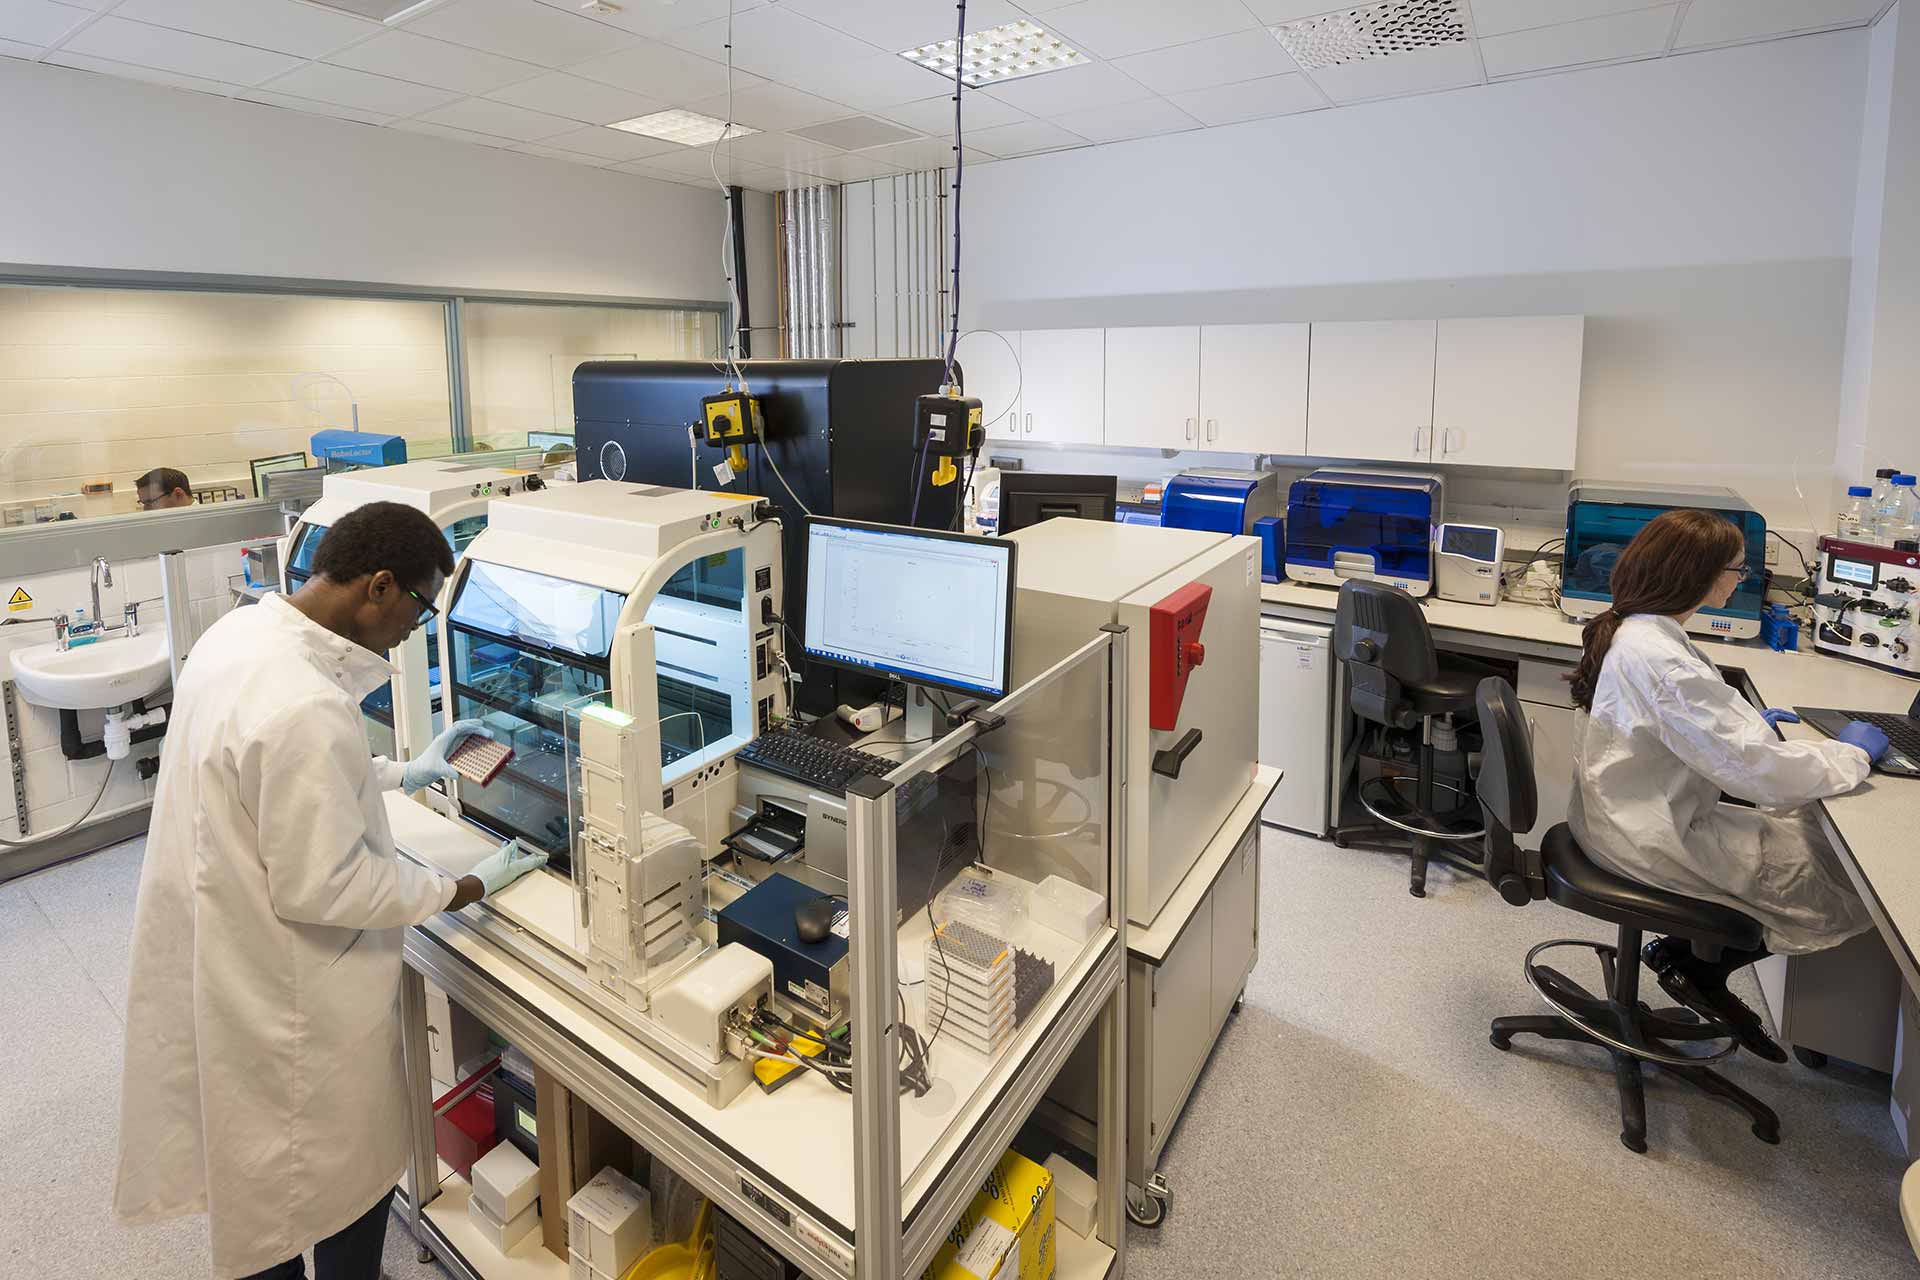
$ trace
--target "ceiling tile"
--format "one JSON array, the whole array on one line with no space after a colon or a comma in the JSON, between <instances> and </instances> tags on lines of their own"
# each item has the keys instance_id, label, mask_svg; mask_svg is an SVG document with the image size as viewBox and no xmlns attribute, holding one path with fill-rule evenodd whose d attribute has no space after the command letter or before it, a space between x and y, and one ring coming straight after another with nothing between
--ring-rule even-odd
<instances>
[{"instance_id":1,"label":"ceiling tile","mask_svg":"<svg viewBox=\"0 0 1920 1280\"><path fill-rule=\"evenodd\" d=\"M1266 28L1257 28L1117 59L1115 66L1156 93L1171 94L1291 72L1297 67Z\"/></svg>"},{"instance_id":2,"label":"ceiling tile","mask_svg":"<svg viewBox=\"0 0 1920 1280\"><path fill-rule=\"evenodd\" d=\"M300 65L297 58L252 47L109 16L99 20L70 37L63 47L70 52L238 85L254 84Z\"/></svg>"},{"instance_id":3,"label":"ceiling tile","mask_svg":"<svg viewBox=\"0 0 1920 1280\"><path fill-rule=\"evenodd\" d=\"M766 131L792 130L852 115L848 106L779 84L761 83L745 89L737 87L732 96L732 121ZM723 93L689 103L689 109L723 120L728 118L728 95Z\"/></svg>"},{"instance_id":4,"label":"ceiling tile","mask_svg":"<svg viewBox=\"0 0 1920 1280\"><path fill-rule=\"evenodd\" d=\"M507 148L514 152L596 168L607 167L606 159L577 152L564 150L541 143L516 143Z\"/></svg>"},{"instance_id":5,"label":"ceiling tile","mask_svg":"<svg viewBox=\"0 0 1920 1280\"><path fill-rule=\"evenodd\" d=\"M4 0L0 5L0 38L41 47L52 45L79 23L89 16L86 11L49 0Z\"/></svg>"},{"instance_id":6,"label":"ceiling tile","mask_svg":"<svg viewBox=\"0 0 1920 1280\"><path fill-rule=\"evenodd\" d=\"M1245 0L1247 7L1261 23L1269 25L1320 15L1348 6L1327 3L1327 0Z\"/></svg>"},{"instance_id":7,"label":"ceiling tile","mask_svg":"<svg viewBox=\"0 0 1920 1280\"><path fill-rule=\"evenodd\" d=\"M569 68L570 73L674 103L687 102L727 92L727 72L725 66L664 45L647 43L595 58ZM734 78L735 92L762 83L759 77L736 71Z\"/></svg>"},{"instance_id":8,"label":"ceiling tile","mask_svg":"<svg viewBox=\"0 0 1920 1280\"><path fill-rule=\"evenodd\" d=\"M1034 75L979 91L1033 115L1050 116L1120 104L1152 96L1150 90L1111 66L1098 63L1089 63Z\"/></svg>"},{"instance_id":9,"label":"ceiling tile","mask_svg":"<svg viewBox=\"0 0 1920 1280\"><path fill-rule=\"evenodd\" d=\"M988 155L1002 158L1087 145L1087 139L1050 121L1042 120L1029 120L967 135L966 140L970 147L976 146Z\"/></svg>"},{"instance_id":10,"label":"ceiling tile","mask_svg":"<svg viewBox=\"0 0 1920 1280\"><path fill-rule=\"evenodd\" d=\"M950 88L952 82L894 53L881 53L843 67L813 69L784 78L800 87L845 103L861 111L877 111L923 100Z\"/></svg>"},{"instance_id":11,"label":"ceiling tile","mask_svg":"<svg viewBox=\"0 0 1920 1280\"><path fill-rule=\"evenodd\" d=\"M623 170L639 171L643 167L647 171L659 174L670 174L683 178L705 179L710 186L716 169L722 181L741 181L743 175L764 171L767 167L742 160L731 160L723 153L714 156L707 147L678 147L673 154L655 156L614 166Z\"/></svg>"},{"instance_id":12,"label":"ceiling tile","mask_svg":"<svg viewBox=\"0 0 1920 1280\"><path fill-rule=\"evenodd\" d=\"M366 42L331 56L326 60L340 66L475 95L542 74L542 67L402 30L387 31Z\"/></svg>"},{"instance_id":13,"label":"ceiling tile","mask_svg":"<svg viewBox=\"0 0 1920 1280\"><path fill-rule=\"evenodd\" d=\"M242 86L60 50L46 55L46 63L137 81L221 96L225 96L242 91Z\"/></svg>"},{"instance_id":14,"label":"ceiling tile","mask_svg":"<svg viewBox=\"0 0 1920 1280\"><path fill-rule=\"evenodd\" d=\"M1505 34L1513 31L1553 25L1639 9L1654 7L1658 0L1470 0L1475 32L1482 37Z\"/></svg>"},{"instance_id":15,"label":"ceiling tile","mask_svg":"<svg viewBox=\"0 0 1920 1280\"><path fill-rule=\"evenodd\" d=\"M466 130L420 119L400 119L392 122L389 127L399 131L429 135L491 148L508 148L514 143L513 139Z\"/></svg>"},{"instance_id":16,"label":"ceiling tile","mask_svg":"<svg viewBox=\"0 0 1920 1280\"><path fill-rule=\"evenodd\" d=\"M890 145L858 153L864 157L910 172L936 169L951 166L954 160L951 138L928 138L917 141ZM989 162L993 157L968 145L964 153L966 164Z\"/></svg>"},{"instance_id":17,"label":"ceiling tile","mask_svg":"<svg viewBox=\"0 0 1920 1280\"><path fill-rule=\"evenodd\" d=\"M678 144L628 132L601 127L589 127L543 139L547 146L597 157L603 161L626 161L685 150Z\"/></svg>"},{"instance_id":18,"label":"ceiling tile","mask_svg":"<svg viewBox=\"0 0 1920 1280\"><path fill-rule=\"evenodd\" d=\"M723 143L720 149L721 156L731 155L737 160L745 163L786 168L801 167L809 162L841 153L838 149L819 142L783 133L757 133Z\"/></svg>"},{"instance_id":19,"label":"ceiling tile","mask_svg":"<svg viewBox=\"0 0 1920 1280\"><path fill-rule=\"evenodd\" d=\"M735 68L804 88L883 51L878 48L790 11L783 5L771 5L736 16L730 24L725 17L666 37L666 43L717 62L724 62L731 24L732 61Z\"/></svg>"},{"instance_id":20,"label":"ceiling tile","mask_svg":"<svg viewBox=\"0 0 1920 1280\"><path fill-rule=\"evenodd\" d=\"M1611 15L1481 39L1482 56L1488 76L1507 76L1610 60L1659 55L1665 50L1679 5L1671 4L1657 8Z\"/></svg>"},{"instance_id":21,"label":"ceiling tile","mask_svg":"<svg viewBox=\"0 0 1920 1280\"><path fill-rule=\"evenodd\" d=\"M382 30L380 24L335 11L285 0L125 0L113 10L115 16L308 58L321 57Z\"/></svg>"},{"instance_id":22,"label":"ceiling tile","mask_svg":"<svg viewBox=\"0 0 1920 1280\"><path fill-rule=\"evenodd\" d=\"M1208 125L1221 125L1258 118L1315 109L1326 105L1325 99L1302 74L1292 73L1183 93L1171 96L1172 103Z\"/></svg>"},{"instance_id":23,"label":"ceiling tile","mask_svg":"<svg viewBox=\"0 0 1920 1280\"><path fill-rule=\"evenodd\" d=\"M798 135L837 149L852 151L914 140L916 136L914 131L876 117L858 115L794 130Z\"/></svg>"},{"instance_id":24,"label":"ceiling tile","mask_svg":"<svg viewBox=\"0 0 1920 1280\"><path fill-rule=\"evenodd\" d=\"M954 105L949 94L887 109L879 113L888 119L926 134L952 133ZM964 128L989 128L1029 118L1026 114L991 96L966 88L962 104Z\"/></svg>"},{"instance_id":25,"label":"ceiling tile","mask_svg":"<svg viewBox=\"0 0 1920 1280\"><path fill-rule=\"evenodd\" d=\"M497 90L487 95L491 99L589 124L603 125L652 113L668 106L666 101L583 78L568 72L552 72L545 75Z\"/></svg>"},{"instance_id":26,"label":"ceiling tile","mask_svg":"<svg viewBox=\"0 0 1920 1280\"><path fill-rule=\"evenodd\" d=\"M41 46L22 43L6 39L0 39L0 56L30 60L37 58L42 51Z\"/></svg>"},{"instance_id":27,"label":"ceiling tile","mask_svg":"<svg viewBox=\"0 0 1920 1280\"><path fill-rule=\"evenodd\" d=\"M459 95L443 90L322 63L311 63L271 82L268 87L277 92L390 115L405 116L433 109L456 99Z\"/></svg>"},{"instance_id":28,"label":"ceiling tile","mask_svg":"<svg viewBox=\"0 0 1920 1280\"><path fill-rule=\"evenodd\" d=\"M827 157L811 162L805 166L807 171L818 178L840 183L855 182L894 174L902 171L872 159L863 154L847 154Z\"/></svg>"},{"instance_id":29,"label":"ceiling tile","mask_svg":"<svg viewBox=\"0 0 1920 1280\"><path fill-rule=\"evenodd\" d=\"M1676 47L1694 47L1778 35L1841 25L1857 25L1874 19L1885 6L1885 0L1693 0L1682 22Z\"/></svg>"},{"instance_id":30,"label":"ceiling tile","mask_svg":"<svg viewBox=\"0 0 1920 1280\"><path fill-rule=\"evenodd\" d=\"M578 130L577 121L482 98L469 98L422 114L421 119L434 124L519 141L540 141Z\"/></svg>"},{"instance_id":31,"label":"ceiling tile","mask_svg":"<svg viewBox=\"0 0 1920 1280\"><path fill-rule=\"evenodd\" d=\"M957 16L954 0L781 0L782 6L893 53L954 37ZM1027 15L1008 0L968 0L965 29L971 33L1010 23Z\"/></svg>"},{"instance_id":32,"label":"ceiling tile","mask_svg":"<svg viewBox=\"0 0 1920 1280\"><path fill-rule=\"evenodd\" d=\"M395 117L389 115L263 90L251 89L245 91L243 101L366 124L384 124Z\"/></svg>"},{"instance_id":33,"label":"ceiling tile","mask_svg":"<svg viewBox=\"0 0 1920 1280\"><path fill-rule=\"evenodd\" d=\"M1069 114L1053 118L1056 123L1096 143L1103 143L1199 128L1202 122L1164 99L1152 98L1133 103Z\"/></svg>"},{"instance_id":34,"label":"ceiling tile","mask_svg":"<svg viewBox=\"0 0 1920 1280\"><path fill-rule=\"evenodd\" d=\"M504 56L558 67L633 45L637 39L631 34L531 0L454 0L407 23L405 29Z\"/></svg>"},{"instance_id":35,"label":"ceiling tile","mask_svg":"<svg viewBox=\"0 0 1920 1280\"><path fill-rule=\"evenodd\" d=\"M1483 82L1482 68L1471 39L1383 57L1361 59L1316 69L1310 74L1318 87L1338 104L1382 97L1408 95L1460 87Z\"/></svg>"},{"instance_id":36,"label":"ceiling tile","mask_svg":"<svg viewBox=\"0 0 1920 1280\"><path fill-rule=\"evenodd\" d=\"M594 21L646 37L656 37L727 16L730 0L617 0L623 7L619 13L593 15ZM581 0L539 0L544 5L578 15L582 9ZM761 6L772 0L732 0L732 9L736 16Z\"/></svg>"},{"instance_id":37,"label":"ceiling tile","mask_svg":"<svg viewBox=\"0 0 1920 1280\"><path fill-rule=\"evenodd\" d=\"M1082 0L1078 3L1047 12L1045 24L1082 51L1110 59L1254 28L1260 25L1241 0L1179 0L1178 4L1161 0Z\"/></svg>"}]
</instances>

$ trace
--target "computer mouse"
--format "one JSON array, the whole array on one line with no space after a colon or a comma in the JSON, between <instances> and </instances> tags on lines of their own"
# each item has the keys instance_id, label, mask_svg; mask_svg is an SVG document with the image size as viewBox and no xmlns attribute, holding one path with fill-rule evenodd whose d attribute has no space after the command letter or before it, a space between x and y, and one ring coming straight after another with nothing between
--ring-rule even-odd
<instances>
[{"instance_id":1,"label":"computer mouse","mask_svg":"<svg viewBox=\"0 0 1920 1280\"><path fill-rule=\"evenodd\" d=\"M830 896L823 896L803 903L796 908L794 918L797 935L801 942L810 944L822 942L829 936L837 913L836 900Z\"/></svg>"}]
</instances>

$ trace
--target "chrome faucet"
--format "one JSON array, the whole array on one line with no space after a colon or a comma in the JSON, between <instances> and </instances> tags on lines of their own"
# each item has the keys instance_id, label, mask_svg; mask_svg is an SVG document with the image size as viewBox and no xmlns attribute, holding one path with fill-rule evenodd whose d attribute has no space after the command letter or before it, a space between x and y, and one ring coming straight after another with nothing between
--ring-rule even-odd
<instances>
[{"instance_id":1,"label":"chrome faucet","mask_svg":"<svg viewBox=\"0 0 1920 1280\"><path fill-rule=\"evenodd\" d=\"M110 564L105 557L99 557L93 562L90 582L91 590L92 613L91 618L97 632L105 630L104 617L101 604L101 589L103 585L111 587L113 582Z\"/></svg>"}]
</instances>

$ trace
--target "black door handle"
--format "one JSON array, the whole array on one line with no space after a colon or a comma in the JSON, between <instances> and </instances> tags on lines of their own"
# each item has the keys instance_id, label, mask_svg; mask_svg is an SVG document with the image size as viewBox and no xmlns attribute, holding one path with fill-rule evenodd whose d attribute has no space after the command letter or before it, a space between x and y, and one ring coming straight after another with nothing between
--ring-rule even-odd
<instances>
[{"instance_id":1,"label":"black door handle","mask_svg":"<svg viewBox=\"0 0 1920 1280\"><path fill-rule=\"evenodd\" d=\"M1171 747L1157 751L1154 755L1151 767L1154 773L1177 780L1187 758L1198 746L1202 740L1202 731L1198 727L1189 730Z\"/></svg>"}]
</instances>

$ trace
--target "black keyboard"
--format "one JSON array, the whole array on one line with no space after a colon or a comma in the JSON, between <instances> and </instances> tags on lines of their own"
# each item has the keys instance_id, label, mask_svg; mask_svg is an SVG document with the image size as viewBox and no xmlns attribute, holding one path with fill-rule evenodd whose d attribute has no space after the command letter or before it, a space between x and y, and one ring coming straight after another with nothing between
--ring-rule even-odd
<instances>
[{"instance_id":1,"label":"black keyboard","mask_svg":"<svg viewBox=\"0 0 1920 1280\"><path fill-rule=\"evenodd\" d=\"M1852 719L1871 724L1886 734L1893 750L1912 759L1920 760L1920 729L1913 718L1906 715L1858 711L1849 713Z\"/></svg>"},{"instance_id":2,"label":"black keyboard","mask_svg":"<svg viewBox=\"0 0 1920 1280\"><path fill-rule=\"evenodd\" d=\"M789 778L821 791L842 795L850 781L864 774L884 776L899 763L872 754L832 743L793 728L774 728L761 735L738 753L739 760L765 771Z\"/></svg>"}]
</instances>

